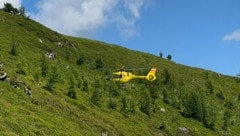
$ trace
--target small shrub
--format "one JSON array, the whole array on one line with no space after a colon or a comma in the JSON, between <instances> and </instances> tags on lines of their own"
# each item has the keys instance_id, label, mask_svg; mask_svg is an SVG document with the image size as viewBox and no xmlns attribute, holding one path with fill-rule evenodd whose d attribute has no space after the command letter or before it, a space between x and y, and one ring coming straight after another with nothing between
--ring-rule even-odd
<instances>
[{"instance_id":1,"label":"small shrub","mask_svg":"<svg viewBox=\"0 0 240 136\"><path fill-rule=\"evenodd\" d=\"M100 69L103 68L103 63L101 59L98 59L95 61L96 65L96 69Z\"/></svg>"},{"instance_id":2,"label":"small shrub","mask_svg":"<svg viewBox=\"0 0 240 136\"><path fill-rule=\"evenodd\" d=\"M83 65L85 61L85 56L81 54L77 60L77 65Z\"/></svg>"},{"instance_id":3,"label":"small shrub","mask_svg":"<svg viewBox=\"0 0 240 136\"><path fill-rule=\"evenodd\" d=\"M117 101L113 99L110 99L108 106L109 108L116 109L118 105L117 106Z\"/></svg>"},{"instance_id":4,"label":"small shrub","mask_svg":"<svg viewBox=\"0 0 240 136\"><path fill-rule=\"evenodd\" d=\"M224 95L223 91L219 91L216 95L218 98L224 100L225 99L225 95Z\"/></svg>"},{"instance_id":5,"label":"small shrub","mask_svg":"<svg viewBox=\"0 0 240 136\"><path fill-rule=\"evenodd\" d=\"M101 90L97 89L95 89L91 98L91 102L95 105L98 106L102 105L101 104L102 93Z\"/></svg>"},{"instance_id":6,"label":"small shrub","mask_svg":"<svg viewBox=\"0 0 240 136\"><path fill-rule=\"evenodd\" d=\"M73 78L70 78L70 86L69 86L67 95L71 98L73 99L77 99L77 95L74 85L75 84Z\"/></svg>"}]
</instances>

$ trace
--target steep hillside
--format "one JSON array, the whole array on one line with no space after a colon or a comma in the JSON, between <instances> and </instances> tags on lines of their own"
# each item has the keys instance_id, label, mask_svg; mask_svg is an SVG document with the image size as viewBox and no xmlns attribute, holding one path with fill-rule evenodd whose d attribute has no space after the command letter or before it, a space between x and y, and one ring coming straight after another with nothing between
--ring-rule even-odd
<instances>
[{"instance_id":1,"label":"steep hillside","mask_svg":"<svg viewBox=\"0 0 240 136\"><path fill-rule=\"evenodd\" d=\"M240 109L240 82L237 78L221 75L214 72L182 65L173 62L150 54L131 50L115 45L108 44L103 42L86 39L67 36L59 34L32 20L21 16L14 15L0 11L0 74L7 73L8 75L7 79L0 81L0 135L70 135L74 136L79 135L144 135L142 136L152 135L239 135L240 131L239 111ZM126 68L137 68L131 73L145 75L153 67L157 68L157 80L150 82L143 79L134 79L124 85L118 82L109 81L104 78L123 66Z\"/></svg>"}]
</instances>

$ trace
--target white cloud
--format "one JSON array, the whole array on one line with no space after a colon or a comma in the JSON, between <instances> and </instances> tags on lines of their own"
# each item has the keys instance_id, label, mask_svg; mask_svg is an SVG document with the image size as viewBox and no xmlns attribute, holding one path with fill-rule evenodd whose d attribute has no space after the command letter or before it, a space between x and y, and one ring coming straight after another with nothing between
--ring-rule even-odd
<instances>
[{"instance_id":1,"label":"white cloud","mask_svg":"<svg viewBox=\"0 0 240 136\"><path fill-rule=\"evenodd\" d=\"M0 8L3 8L4 7L4 3L11 3L15 8L19 8L21 5L21 0L0 0Z\"/></svg>"},{"instance_id":2,"label":"white cloud","mask_svg":"<svg viewBox=\"0 0 240 136\"><path fill-rule=\"evenodd\" d=\"M62 0L43 0L38 4L39 12L36 14L32 14L33 20L34 19L55 30L61 33L73 35L79 35L93 31L102 27L107 21L108 16L108 12L111 10L114 5L116 0L68 0L70 1Z\"/></svg>"},{"instance_id":3,"label":"white cloud","mask_svg":"<svg viewBox=\"0 0 240 136\"><path fill-rule=\"evenodd\" d=\"M240 41L240 29L239 29L235 31L230 34L225 35L222 40L225 41Z\"/></svg>"},{"instance_id":4,"label":"white cloud","mask_svg":"<svg viewBox=\"0 0 240 136\"><path fill-rule=\"evenodd\" d=\"M145 1L146 0L124 0L125 5L124 3L126 9L129 10L132 15L136 18L140 18L140 10L142 7Z\"/></svg>"},{"instance_id":5,"label":"white cloud","mask_svg":"<svg viewBox=\"0 0 240 136\"><path fill-rule=\"evenodd\" d=\"M67 0L41 0L38 4L38 13L32 13L31 17L36 20L49 27L61 33L70 35L79 36L88 36L91 34L96 32L109 25L114 25L125 38L133 37L139 35L139 34L136 28L136 21L141 18L140 11L144 4L145 0ZM118 5L123 4L120 6Z\"/></svg>"}]
</instances>

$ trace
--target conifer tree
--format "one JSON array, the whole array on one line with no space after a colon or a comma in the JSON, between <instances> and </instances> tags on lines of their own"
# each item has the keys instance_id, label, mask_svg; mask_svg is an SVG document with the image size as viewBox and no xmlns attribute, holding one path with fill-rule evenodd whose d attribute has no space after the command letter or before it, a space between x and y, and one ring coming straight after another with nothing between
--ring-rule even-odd
<instances>
[{"instance_id":1,"label":"conifer tree","mask_svg":"<svg viewBox=\"0 0 240 136\"><path fill-rule=\"evenodd\" d=\"M94 89L91 99L91 101L94 105L99 106L101 105L102 93L102 89L101 91L102 87L101 84L99 80L96 80L94 84Z\"/></svg>"},{"instance_id":2,"label":"conifer tree","mask_svg":"<svg viewBox=\"0 0 240 136\"><path fill-rule=\"evenodd\" d=\"M144 113L148 115L151 115L151 110L152 106L150 93L149 92L146 88L142 87L141 91L142 91L141 99L140 104L140 110Z\"/></svg>"},{"instance_id":3,"label":"conifer tree","mask_svg":"<svg viewBox=\"0 0 240 136\"><path fill-rule=\"evenodd\" d=\"M51 92L53 92L55 88L55 84L59 82L60 82L59 74L56 67L53 67L50 77L45 87L44 88Z\"/></svg>"},{"instance_id":4,"label":"conifer tree","mask_svg":"<svg viewBox=\"0 0 240 136\"><path fill-rule=\"evenodd\" d=\"M26 17L24 16L26 16L25 11L25 9L22 5L19 9L19 12L20 16Z\"/></svg>"},{"instance_id":5,"label":"conifer tree","mask_svg":"<svg viewBox=\"0 0 240 136\"><path fill-rule=\"evenodd\" d=\"M12 55L16 56L18 52L17 51L18 44L16 40L15 41L14 37L12 37L12 40L11 47L12 45L11 50L9 53Z\"/></svg>"},{"instance_id":6,"label":"conifer tree","mask_svg":"<svg viewBox=\"0 0 240 136\"><path fill-rule=\"evenodd\" d=\"M71 77L70 80L70 85L69 86L67 95L71 98L73 99L77 99L77 94L75 89L75 85L73 77Z\"/></svg>"},{"instance_id":7,"label":"conifer tree","mask_svg":"<svg viewBox=\"0 0 240 136\"><path fill-rule=\"evenodd\" d=\"M166 84L170 82L171 76L170 72L166 69L164 69L163 77L164 75L163 79L163 83Z\"/></svg>"},{"instance_id":8,"label":"conifer tree","mask_svg":"<svg viewBox=\"0 0 240 136\"><path fill-rule=\"evenodd\" d=\"M81 90L82 89L84 91L88 91L89 89L88 81L86 80L84 80L82 84Z\"/></svg>"},{"instance_id":9,"label":"conifer tree","mask_svg":"<svg viewBox=\"0 0 240 136\"><path fill-rule=\"evenodd\" d=\"M46 58L44 55L42 55L40 67L41 67L41 75L44 77L46 77L48 73L48 66Z\"/></svg>"},{"instance_id":10,"label":"conifer tree","mask_svg":"<svg viewBox=\"0 0 240 136\"><path fill-rule=\"evenodd\" d=\"M212 82L211 81L207 81L206 84L207 92L211 94L214 92L214 88Z\"/></svg>"},{"instance_id":11,"label":"conifer tree","mask_svg":"<svg viewBox=\"0 0 240 136\"><path fill-rule=\"evenodd\" d=\"M122 106L121 111L123 113L127 113L128 111L128 105L127 98L124 96L123 95L121 102L122 102Z\"/></svg>"},{"instance_id":12,"label":"conifer tree","mask_svg":"<svg viewBox=\"0 0 240 136\"><path fill-rule=\"evenodd\" d=\"M96 69L100 69L103 68L103 63L101 59L98 59L95 61L96 65Z\"/></svg>"},{"instance_id":13,"label":"conifer tree","mask_svg":"<svg viewBox=\"0 0 240 136\"><path fill-rule=\"evenodd\" d=\"M95 105L98 106L102 105L101 104L102 93L100 89L95 88L95 90L94 90L91 98L91 102Z\"/></svg>"},{"instance_id":14,"label":"conifer tree","mask_svg":"<svg viewBox=\"0 0 240 136\"><path fill-rule=\"evenodd\" d=\"M77 64L79 65L83 65L85 61L85 57L82 53L77 60Z\"/></svg>"}]
</instances>

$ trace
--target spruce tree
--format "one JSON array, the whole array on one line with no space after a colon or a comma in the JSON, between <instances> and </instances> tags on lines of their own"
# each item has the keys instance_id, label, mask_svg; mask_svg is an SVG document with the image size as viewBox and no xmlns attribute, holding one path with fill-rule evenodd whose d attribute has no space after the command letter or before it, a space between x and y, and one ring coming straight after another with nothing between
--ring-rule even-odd
<instances>
[{"instance_id":1,"label":"spruce tree","mask_svg":"<svg viewBox=\"0 0 240 136\"><path fill-rule=\"evenodd\" d=\"M48 64L45 56L43 55L42 55L40 67L41 67L41 75L44 77L46 77L48 73Z\"/></svg>"},{"instance_id":2,"label":"spruce tree","mask_svg":"<svg viewBox=\"0 0 240 136\"><path fill-rule=\"evenodd\" d=\"M73 77L70 78L70 84L69 82L70 85L69 86L67 95L71 98L73 99L77 99L77 94L75 89L75 85Z\"/></svg>"},{"instance_id":3,"label":"spruce tree","mask_svg":"<svg viewBox=\"0 0 240 136\"><path fill-rule=\"evenodd\" d=\"M151 97L149 91L145 88L143 86L141 90L142 92L140 103L140 110L144 113L148 115L151 115L152 104L151 101Z\"/></svg>"}]
</instances>

